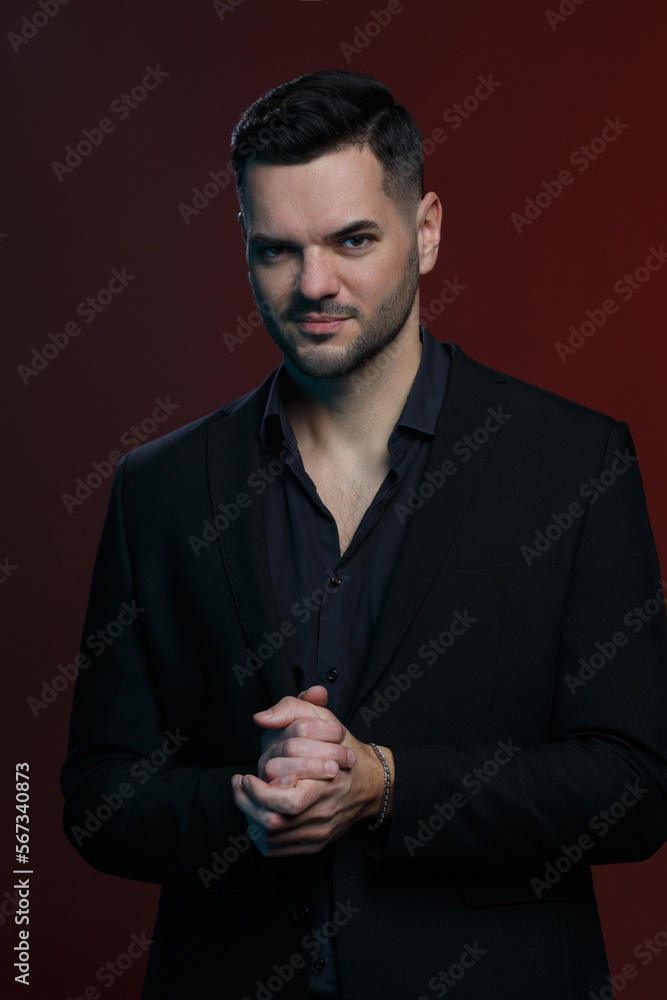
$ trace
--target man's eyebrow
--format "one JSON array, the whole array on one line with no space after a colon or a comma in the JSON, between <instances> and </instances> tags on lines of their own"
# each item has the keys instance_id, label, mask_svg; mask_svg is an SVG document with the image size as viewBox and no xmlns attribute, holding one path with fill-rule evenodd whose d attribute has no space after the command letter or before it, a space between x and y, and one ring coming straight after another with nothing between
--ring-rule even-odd
<instances>
[{"instance_id":1,"label":"man's eyebrow","mask_svg":"<svg viewBox=\"0 0 667 1000\"><path fill-rule=\"evenodd\" d=\"M382 228L376 221L368 219L357 220L325 237L325 242L331 242L351 235L362 229L378 233L382 233ZM249 244L263 243L274 244L288 244L292 241L275 238L263 233L256 233L248 239Z\"/></svg>"}]
</instances>

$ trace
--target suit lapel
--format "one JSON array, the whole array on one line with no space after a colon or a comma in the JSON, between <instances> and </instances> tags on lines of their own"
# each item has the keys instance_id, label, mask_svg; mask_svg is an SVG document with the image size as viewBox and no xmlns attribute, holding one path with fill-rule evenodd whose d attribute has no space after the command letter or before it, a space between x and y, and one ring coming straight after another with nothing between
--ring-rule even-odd
<instances>
[{"instance_id":1,"label":"suit lapel","mask_svg":"<svg viewBox=\"0 0 667 1000\"><path fill-rule=\"evenodd\" d=\"M266 645L265 634L279 631L280 621L272 587L267 551L265 527L258 480L252 476L275 456L262 460L259 435L261 423L275 369L234 413L210 426L208 437L208 458L211 498L214 518L235 503L239 511L238 516L223 530L218 530L218 541L241 623L245 633L249 649L256 653L261 645ZM298 688L283 645L262 663L261 672L275 702L287 694L298 695Z\"/></svg>"},{"instance_id":2,"label":"suit lapel","mask_svg":"<svg viewBox=\"0 0 667 1000\"><path fill-rule=\"evenodd\" d=\"M505 407L511 392L506 380L469 359L456 344L449 344L450 364L447 388L426 467L428 471L439 469L446 460L453 461L457 469L411 517L379 618L369 659L360 680L350 714L354 712L365 696L374 686L412 622L456 536L459 526L470 503L502 427L465 459L462 442L465 435L472 437L491 417L491 412Z\"/></svg>"}]
</instances>

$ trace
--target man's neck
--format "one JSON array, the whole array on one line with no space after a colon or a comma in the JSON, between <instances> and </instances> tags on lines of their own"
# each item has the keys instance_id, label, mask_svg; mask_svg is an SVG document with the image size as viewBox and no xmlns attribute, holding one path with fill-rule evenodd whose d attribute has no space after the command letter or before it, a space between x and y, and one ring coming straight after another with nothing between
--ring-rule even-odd
<instances>
[{"instance_id":1,"label":"man's neck","mask_svg":"<svg viewBox=\"0 0 667 1000\"><path fill-rule=\"evenodd\" d=\"M354 455L361 463L370 460L380 452L385 452L388 438L404 407L420 363L422 347L418 322L415 326L407 325L387 347L350 374L337 379L317 379L302 375L291 366L285 366L284 397L288 417L301 451L315 453L322 457L350 461Z\"/></svg>"}]
</instances>

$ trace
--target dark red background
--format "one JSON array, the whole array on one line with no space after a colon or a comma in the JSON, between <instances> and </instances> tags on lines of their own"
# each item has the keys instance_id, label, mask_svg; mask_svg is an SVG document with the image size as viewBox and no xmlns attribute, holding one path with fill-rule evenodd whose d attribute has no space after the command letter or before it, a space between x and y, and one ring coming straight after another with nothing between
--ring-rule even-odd
<instances>
[{"instance_id":1,"label":"dark red background","mask_svg":"<svg viewBox=\"0 0 667 1000\"><path fill-rule=\"evenodd\" d=\"M107 5L71 0L17 52L3 36L0 55L6 82L1 243L6 318L0 369L5 416L4 500L0 557L16 568L0 587L0 601L7 613L4 672L3 852L0 867L0 895L13 885L13 764L28 760L32 777L32 996L65 1000L96 984L95 971L127 949L131 934L151 933L158 888L100 875L78 858L61 831L58 773L65 754L71 686L35 718L27 703L76 655L92 564L107 502L109 479L68 514L61 497L120 445L120 436L168 396L179 408L155 433L170 431L254 387L281 359L263 327L231 352L222 338L255 309L246 273L233 183L187 224L178 209L226 163L230 132L243 109L262 92L287 79L320 68L356 68L380 77L414 116L425 139L439 126L449 135L426 159L426 185L440 194L446 212L439 266L422 282L422 306L438 298L445 278L458 279L468 290L427 326L438 339L456 341L475 358L628 422L635 439L662 565L667 567L667 523L663 417L665 266L623 304L612 286L667 238L664 198L665 12L654 0L565 0L563 20L551 27L542 2L478 0L461 3L406 0L382 30L346 58L341 46L387 5L340 0L242 0L220 16L210 1L117 0ZM624 1000L665 1000L667 950L643 967L632 949L666 927L667 847L646 863L594 870L612 973L632 961L640 973L621 990ZM78 303L107 285L113 267L136 277L90 325L25 385L17 369L72 319ZM611 296L620 309L564 363L553 346ZM569 168L576 180L519 234L510 218L562 170ZM106 116L115 122L115 130L59 182L51 165ZM456 131L443 122L443 113L490 74L502 85ZM600 134L607 115L629 126L582 174L568 162L571 152ZM140 83L149 65L170 74L124 121L109 112L111 102ZM2 35L21 31L23 18L40 10L37 0L4 0ZM116 1000L138 997L145 963L139 960L107 992ZM9 958L0 972L4 996L20 995ZM12 919L1 916L0 935L8 955L18 936Z\"/></svg>"}]
</instances>

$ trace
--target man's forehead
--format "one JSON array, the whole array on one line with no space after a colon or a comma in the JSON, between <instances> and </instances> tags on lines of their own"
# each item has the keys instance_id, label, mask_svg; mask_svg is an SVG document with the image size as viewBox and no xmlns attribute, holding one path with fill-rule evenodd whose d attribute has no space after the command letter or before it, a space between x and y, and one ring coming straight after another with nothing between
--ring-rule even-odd
<instances>
[{"instance_id":1,"label":"man's forehead","mask_svg":"<svg viewBox=\"0 0 667 1000\"><path fill-rule=\"evenodd\" d=\"M305 163L263 163L257 160L246 167L244 178L246 194L254 200L272 200L277 197L298 199L303 196L308 197L321 193L337 194L347 192L350 197L363 193L381 192L384 173L382 165L369 146L360 147L356 145L319 156Z\"/></svg>"},{"instance_id":2,"label":"man's forehead","mask_svg":"<svg viewBox=\"0 0 667 1000\"><path fill-rule=\"evenodd\" d=\"M383 188L384 172L381 164L367 145L361 148L357 145L318 157L304 164L282 165L255 162L246 167L245 182L246 202L251 221L263 228L277 224L284 225L290 218L294 222L315 216L318 220L318 227L331 233L354 219L373 217L390 209L392 204Z\"/></svg>"}]
</instances>

